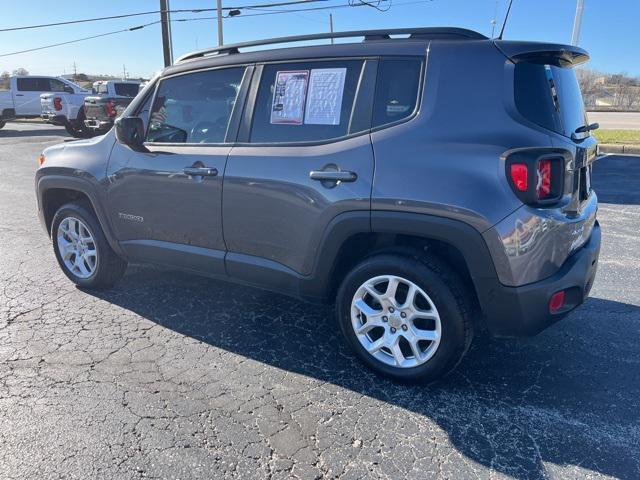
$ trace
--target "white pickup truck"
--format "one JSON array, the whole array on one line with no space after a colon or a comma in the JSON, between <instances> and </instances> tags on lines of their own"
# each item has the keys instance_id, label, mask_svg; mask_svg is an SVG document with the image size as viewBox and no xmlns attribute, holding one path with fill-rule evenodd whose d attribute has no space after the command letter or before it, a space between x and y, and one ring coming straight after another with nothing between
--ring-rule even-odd
<instances>
[{"instance_id":1,"label":"white pickup truck","mask_svg":"<svg viewBox=\"0 0 640 480\"><path fill-rule=\"evenodd\" d=\"M78 90L72 93L68 88L61 92L56 90L49 93L44 93L40 95L41 105L41 116L45 122L55 125L64 126L68 133L77 138L86 138L92 136L91 131L86 128L84 124L85 117L84 106L84 98L92 94L91 90L81 88L76 85ZM71 81L67 83L74 85Z\"/></svg>"},{"instance_id":2,"label":"white pickup truck","mask_svg":"<svg viewBox=\"0 0 640 480\"><path fill-rule=\"evenodd\" d=\"M63 78L43 76L14 76L9 79L9 90L0 91L0 129L4 126L6 121L18 118L30 118L42 116L41 95L58 95L65 98L67 104L78 106L74 109L70 107L64 117L71 128L71 122L76 123L79 110L83 105L84 97L91 93L70 81Z\"/></svg>"}]
</instances>

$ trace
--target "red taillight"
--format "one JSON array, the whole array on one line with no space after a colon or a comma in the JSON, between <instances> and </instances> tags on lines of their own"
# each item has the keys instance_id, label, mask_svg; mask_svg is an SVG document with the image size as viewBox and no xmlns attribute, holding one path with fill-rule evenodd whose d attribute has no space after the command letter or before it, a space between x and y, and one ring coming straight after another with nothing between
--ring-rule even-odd
<instances>
[{"instance_id":1,"label":"red taillight","mask_svg":"<svg viewBox=\"0 0 640 480\"><path fill-rule=\"evenodd\" d=\"M559 311L563 307L565 303L565 291L564 290L554 293L551 297L549 303L549 310L551 313L555 313Z\"/></svg>"},{"instance_id":2,"label":"red taillight","mask_svg":"<svg viewBox=\"0 0 640 480\"><path fill-rule=\"evenodd\" d=\"M60 97L54 97L53 102L54 108L57 112L58 111L62 110L62 98Z\"/></svg>"},{"instance_id":3,"label":"red taillight","mask_svg":"<svg viewBox=\"0 0 640 480\"><path fill-rule=\"evenodd\" d=\"M537 177L536 192L537 198L541 200L546 198L551 195L552 187L551 183L552 181L551 160L547 159L543 159L538 161L537 168Z\"/></svg>"},{"instance_id":4,"label":"red taillight","mask_svg":"<svg viewBox=\"0 0 640 480\"><path fill-rule=\"evenodd\" d=\"M510 174L513 184L517 190L523 192L527 191L528 187L528 169L526 164L522 163L514 163L510 165Z\"/></svg>"},{"instance_id":5,"label":"red taillight","mask_svg":"<svg viewBox=\"0 0 640 480\"><path fill-rule=\"evenodd\" d=\"M44 164L45 160L45 156L42 152L39 156L38 160L39 166L42 166Z\"/></svg>"},{"instance_id":6,"label":"red taillight","mask_svg":"<svg viewBox=\"0 0 640 480\"><path fill-rule=\"evenodd\" d=\"M114 102L110 100L105 104L105 108L106 114L110 117L115 117L116 115L116 111Z\"/></svg>"}]
</instances>

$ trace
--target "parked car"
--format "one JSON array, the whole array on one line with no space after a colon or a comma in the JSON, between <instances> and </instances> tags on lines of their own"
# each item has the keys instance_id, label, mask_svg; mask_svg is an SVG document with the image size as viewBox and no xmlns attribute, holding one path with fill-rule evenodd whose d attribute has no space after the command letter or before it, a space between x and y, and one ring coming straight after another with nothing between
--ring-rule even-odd
<instances>
[{"instance_id":1,"label":"parked car","mask_svg":"<svg viewBox=\"0 0 640 480\"><path fill-rule=\"evenodd\" d=\"M586 51L570 45L489 39L474 31L452 28L423 28L310 35L223 46L186 55L169 67L132 102L107 135L87 142L46 148L36 175L39 216L52 241L56 258L64 273L79 286L90 288L111 286L124 274L128 261L158 263L315 301L334 303L338 324L351 348L368 367L400 381L432 380L452 370L466 353L475 331L486 329L495 336L532 336L567 315L587 298L596 273L601 234L596 217L597 199L590 182L597 141L590 135L573 67L589 59ZM243 52L247 47L344 37L365 37L362 42ZM327 330L336 325L327 318Z\"/></svg>"},{"instance_id":2,"label":"parked car","mask_svg":"<svg viewBox=\"0 0 640 480\"><path fill-rule=\"evenodd\" d=\"M14 76L9 79L9 90L0 92L0 128L2 128L7 120L23 118L36 118L42 115L41 95L52 92L70 102L75 102L78 106L82 106L83 95L91 93L65 78L41 76ZM65 111L67 120L75 122L78 109L71 108Z\"/></svg>"},{"instance_id":3,"label":"parked car","mask_svg":"<svg viewBox=\"0 0 640 480\"><path fill-rule=\"evenodd\" d=\"M94 95L89 96L84 99L84 107L86 118L84 122L86 127L96 133L103 133L109 130L113 125L114 120L123 112L140 90L140 82L134 81L100 81L93 84Z\"/></svg>"},{"instance_id":4,"label":"parked car","mask_svg":"<svg viewBox=\"0 0 640 480\"><path fill-rule=\"evenodd\" d=\"M84 109L84 98L91 93L89 90L82 89L77 92L72 93L70 91L57 91L50 93L45 93L40 95L41 107L41 116L46 123L65 127L67 133L77 138L85 138L89 137L91 133L84 125L85 114Z\"/></svg>"}]
</instances>

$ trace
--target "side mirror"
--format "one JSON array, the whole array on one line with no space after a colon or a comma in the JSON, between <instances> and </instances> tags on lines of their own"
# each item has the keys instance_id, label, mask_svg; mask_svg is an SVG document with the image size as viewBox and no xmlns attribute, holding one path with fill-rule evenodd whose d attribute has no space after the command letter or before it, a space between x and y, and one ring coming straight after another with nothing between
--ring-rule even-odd
<instances>
[{"instance_id":1,"label":"side mirror","mask_svg":"<svg viewBox=\"0 0 640 480\"><path fill-rule=\"evenodd\" d=\"M138 117L121 117L115 120L115 135L118 142L131 148L132 150L140 152L148 152L147 148L144 145L144 136L145 136L143 120Z\"/></svg>"}]
</instances>

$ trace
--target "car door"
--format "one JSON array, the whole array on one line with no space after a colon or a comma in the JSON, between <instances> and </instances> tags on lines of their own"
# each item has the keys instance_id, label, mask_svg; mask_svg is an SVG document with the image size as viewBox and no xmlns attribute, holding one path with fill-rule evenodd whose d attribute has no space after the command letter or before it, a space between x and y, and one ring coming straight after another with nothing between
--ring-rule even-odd
<instances>
[{"instance_id":1,"label":"car door","mask_svg":"<svg viewBox=\"0 0 640 480\"><path fill-rule=\"evenodd\" d=\"M16 91L14 95L14 100L16 115L23 116L35 116L40 115L41 109L40 94L49 92L50 88L49 79L40 77L20 77L16 79Z\"/></svg>"},{"instance_id":2,"label":"car door","mask_svg":"<svg viewBox=\"0 0 640 480\"><path fill-rule=\"evenodd\" d=\"M223 226L228 251L226 259L227 274L256 284L256 270L266 269L295 276L311 274L323 232L332 220L342 212L361 211L369 212L374 165L372 146L368 134L376 61L371 59L336 60L265 64L257 67L239 137L239 142L230 153L225 174L223 200Z\"/></svg>"},{"instance_id":3,"label":"car door","mask_svg":"<svg viewBox=\"0 0 640 480\"><path fill-rule=\"evenodd\" d=\"M108 168L108 206L110 218L118 239L126 253L132 258L179 266L211 274L223 274L225 246L222 234L221 208L222 196L222 178L230 148L230 139L235 137L241 109L251 67L240 66L179 74L161 79L155 90L140 108L139 115L144 118L150 109L145 144L148 152L136 152L117 142L112 152Z\"/></svg>"}]
</instances>

